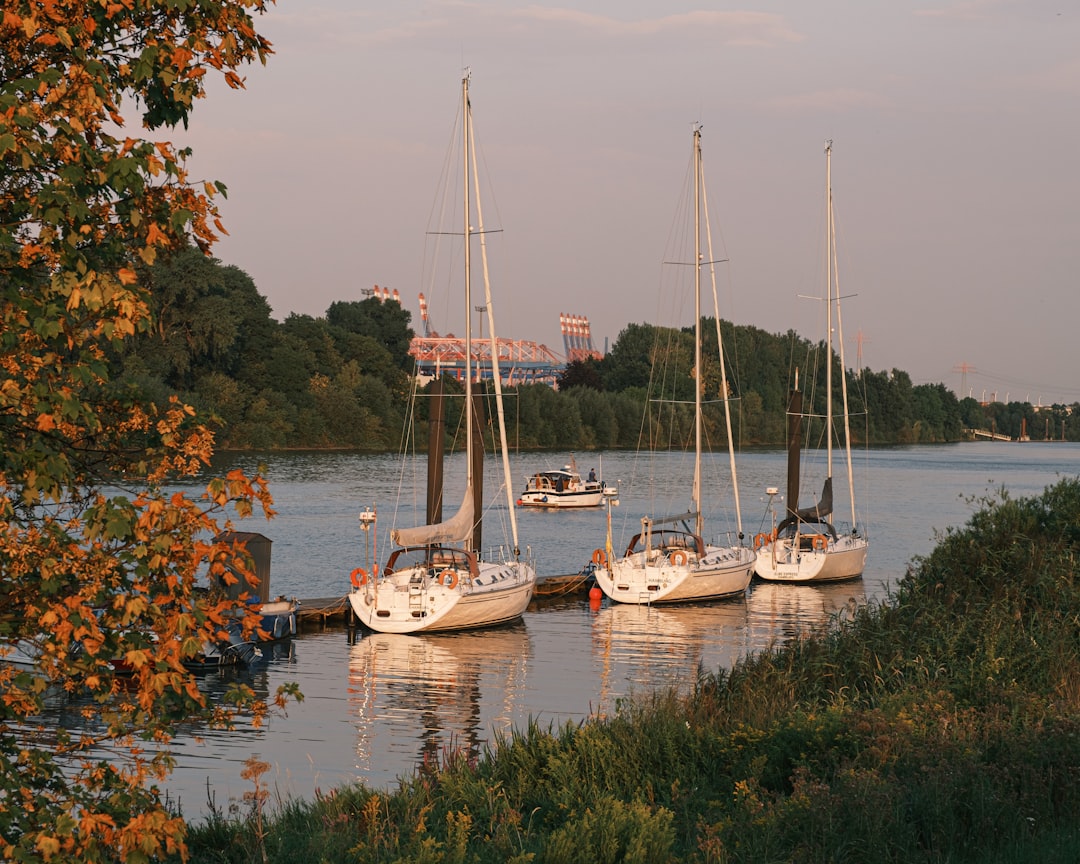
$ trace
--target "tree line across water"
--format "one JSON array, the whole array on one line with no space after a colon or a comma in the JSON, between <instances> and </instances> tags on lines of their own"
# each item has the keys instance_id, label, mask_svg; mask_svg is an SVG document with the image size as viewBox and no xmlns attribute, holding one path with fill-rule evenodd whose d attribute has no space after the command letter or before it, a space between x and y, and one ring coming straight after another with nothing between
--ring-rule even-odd
<instances>
[{"instance_id":1,"label":"tree line across water","mask_svg":"<svg viewBox=\"0 0 1080 864\"><path fill-rule=\"evenodd\" d=\"M156 325L113 357L120 376L160 403L173 394L215 416L218 447L224 449L342 448L381 451L397 450L408 421L426 418L427 400L417 400L417 417L407 417L414 361L410 354L411 316L397 301L374 298L332 303L322 318L292 313L279 323L248 274L190 248L149 268ZM634 322L626 326L604 358L568 363L556 386L528 384L507 388L507 424L516 447L582 450L593 448L678 447L692 435L694 373L692 328L675 329ZM906 371L847 370L852 441L874 445L955 442L979 428L1013 438L1080 440L1080 411L1075 404L1036 409L1027 402L982 404L973 398L958 399L944 384L913 384ZM825 411L825 346L790 332L779 334L721 321L733 438L738 446L776 446L785 443L788 390L797 368L812 432ZM706 440L711 447L727 446L715 321L704 327L702 386ZM461 398L447 401L448 429L460 428ZM834 390L839 397L840 363L832 356ZM462 385L447 378L447 392L460 394ZM422 445L425 425L415 426ZM659 369L665 369L663 387L659 387ZM490 397L490 383L479 388Z\"/></svg>"}]
</instances>

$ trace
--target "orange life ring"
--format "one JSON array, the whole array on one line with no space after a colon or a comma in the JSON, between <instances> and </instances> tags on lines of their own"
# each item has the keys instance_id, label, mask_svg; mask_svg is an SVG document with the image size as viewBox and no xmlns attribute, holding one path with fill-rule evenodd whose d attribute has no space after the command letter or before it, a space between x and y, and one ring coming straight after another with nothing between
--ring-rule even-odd
<instances>
[{"instance_id":1,"label":"orange life ring","mask_svg":"<svg viewBox=\"0 0 1080 864\"><path fill-rule=\"evenodd\" d=\"M368 574L363 568L359 567L353 570L350 576L352 584L355 588L359 588L366 584L368 580Z\"/></svg>"},{"instance_id":2,"label":"orange life ring","mask_svg":"<svg viewBox=\"0 0 1080 864\"><path fill-rule=\"evenodd\" d=\"M459 579L458 573L454 570L445 570L440 576L440 582L448 588L452 590L458 585Z\"/></svg>"},{"instance_id":3,"label":"orange life ring","mask_svg":"<svg viewBox=\"0 0 1080 864\"><path fill-rule=\"evenodd\" d=\"M676 566L684 566L688 561L688 557L686 552L682 550L674 550L669 555L669 559L672 564Z\"/></svg>"},{"instance_id":4,"label":"orange life ring","mask_svg":"<svg viewBox=\"0 0 1080 864\"><path fill-rule=\"evenodd\" d=\"M607 556L603 549L597 548L592 555L592 562L601 567L607 567Z\"/></svg>"},{"instance_id":5,"label":"orange life ring","mask_svg":"<svg viewBox=\"0 0 1080 864\"><path fill-rule=\"evenodd\" d=\"M812 547L816 550L824 551L827 547L827 537L822 534L817 534L812 536Z\"/></svg>"},{"instance_id":6,"label":"orange life ring","mask_svg":"<svg viewBox=\"0 0 1080 864\"><path fill-rule=\"evenodd\" d=\"M754 544L755 549L759 549L767 545L772 539L770 534L764 533L759 533L755 535Z\"/></svg>"}]
</instances>

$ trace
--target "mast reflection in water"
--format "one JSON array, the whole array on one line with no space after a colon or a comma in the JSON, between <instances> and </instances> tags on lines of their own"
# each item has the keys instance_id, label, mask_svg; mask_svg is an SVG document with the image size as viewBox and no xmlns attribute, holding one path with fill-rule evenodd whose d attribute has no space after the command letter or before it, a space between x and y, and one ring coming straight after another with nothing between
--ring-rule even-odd
<instances>
[{"instance_id":1,"label":"mast reflection in water","mask_svg":"<svg viewBox=\"0 0 1080 864\"><path fill-rule=\"evenodd\" d=\"M438 766L451 755L476 759L493 734L509 732L522 707L522 695L533 654L527 627L520 621L503 627L457 633L412 635L367 633L356 640L349 650L349 702L357 722L357 770L364 774L372 772L389 751L417 766Z\"/></svg>"}]
</instances>

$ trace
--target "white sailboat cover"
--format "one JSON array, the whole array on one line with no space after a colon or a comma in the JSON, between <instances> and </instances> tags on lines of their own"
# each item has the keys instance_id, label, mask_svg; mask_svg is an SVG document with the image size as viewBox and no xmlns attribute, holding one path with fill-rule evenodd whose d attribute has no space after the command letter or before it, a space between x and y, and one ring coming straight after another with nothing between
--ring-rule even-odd
<instances>
[{"instance_id":1,"label":"white sailboat cover","mask_svg":"<svg viewBox=\"0 0 1080 864\"><path fill-rule=\"evenodd\" d=\"M391 531L391 540L400 546L409 547L463 542L470 537L474 526L474 514L472 486L470 482L467 486L463 501L457 512L450 519L434 525L424 525L411 528L395 529Z\"/></svg>"}]
</instances>

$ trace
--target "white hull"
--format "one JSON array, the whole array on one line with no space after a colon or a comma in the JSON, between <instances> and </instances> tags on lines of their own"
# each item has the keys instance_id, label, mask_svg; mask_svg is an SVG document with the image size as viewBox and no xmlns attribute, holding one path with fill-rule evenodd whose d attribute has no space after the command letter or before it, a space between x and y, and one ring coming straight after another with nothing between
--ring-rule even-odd
<instances>
[{"instance_id":1,"label":"white hull","mask_svg":"<svg viewBox=\"0 0 1080 864\"><path fill-rule=\"evenodd\" d=\"M583 480L576 467L576 463L571 457L571 462L562 469L550 469L537 472L527 477L525 489L517 500L519 506L557 509L566 508L599 507L604 501L605 484L595 477L595 473L591 474L587 480Z\"/></svg>"},{"instance_id":2,"label":"white hull","mask_svg":"<svg viewBox=\"0 0 1080 864\"><path fill-rule=\"evenodd\" d=\"M862 575L868 551L868 540L861 536L840 535L836 541L829 540L824 550L813 548L809 540L810 535L800 535L799 546L811 545L811 548L793 548L796 544L795 538L783 537L762 546L757 553L755 571L760 578L768 581L800 583L837 581L856 578Z\"/></svg>"},{"instance_id":3,"label":"white hull","mask_svg":"<svg viewBox=\"0 0 1080 864\"><path fill-rule=\"evenodd\" d=\"M603 503L604 495L602 488L598 489L567 492L542 491L532 491L523 493L517 503L523 507L533 507L554 509L569 508L593 508L598 507Z\"/></svg>"},{"instance_id":4,"label":"white hull","mask_svg":"<svg viewBox=\"0 0 1080 864\"><path fill-rule=\"evenodd\" d=\"M595 581L607 597L616 602L634 604L645 604L701 601L743 596L753 575L754 559L752 551L745 547L720 548L709 546L701 560L689 560L685 563L672 561L673 555L658 549L638 552L612 562L610 566L599 566L594 572Z\"/></svg>"},{"instance_id":5,"label":"white hull","mask_svg":"<svg viewBox=\"0 0 1080 864\"><path fill-rule=\"evenodd\" d=\"M536 577L534 569L523 561L502 564L484 563L479 565L479 576L472 578L463 575L453 587L427 569L411 568L399 571L357 587L349 595L350 604L359 622L369 629L380 633L412 633L479 628L504 623L518 618L524 613L532 596Z\"/></svg>"}]
</instances>

